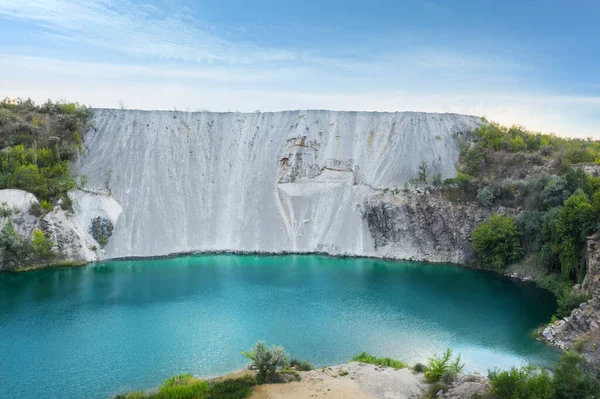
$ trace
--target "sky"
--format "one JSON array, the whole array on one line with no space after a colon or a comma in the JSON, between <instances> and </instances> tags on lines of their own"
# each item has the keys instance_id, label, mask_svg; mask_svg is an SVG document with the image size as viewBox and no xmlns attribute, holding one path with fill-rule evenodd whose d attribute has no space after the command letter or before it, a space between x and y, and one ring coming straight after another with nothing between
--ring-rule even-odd
<instances>
[{"instance_id":1,"label":"sky","mask_svg":"<svg viewBox=\"0 0 600 399\"><path fill-rule=\"evenodd\" d=\"M144 109L235 111L274 111L292 109L453 112L483 116L506 125L517 124L548 133L600 139L600 0L501 0L301 0L152 0L0 0L0 96L31 98L38 101L65 99L98 107Z\"/></svg>"}]
</instances>

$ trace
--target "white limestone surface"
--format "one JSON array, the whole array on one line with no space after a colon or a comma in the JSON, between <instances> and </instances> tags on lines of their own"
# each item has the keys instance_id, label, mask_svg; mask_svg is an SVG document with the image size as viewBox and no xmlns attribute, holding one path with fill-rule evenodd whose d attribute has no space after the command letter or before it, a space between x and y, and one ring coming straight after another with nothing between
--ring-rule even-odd
<instances>
[{"instance_id":1,"label":"white limestone surface","mask_svg":"<svg viewBox=\"0 0 600 399\"><path fill-rule=\"evenodd\" d=\"M480 124L480 118L454 114L343 112L325 111L291 111L271 113L199 113L100 109L94 111L94 128L85 134L85 153L74 164L75 173L88 175L89 187L104 190L122 209L103 257L152 256L195 251L324 252L333 254L376 255L367 224L361 213L365 199L380 189L401 187L410 179L416 177L419 165L425 160L429 166L429 177L439 172L443 178L454 176L459 154L457 134L469 131Z\"/></svg>"}]
</instances>

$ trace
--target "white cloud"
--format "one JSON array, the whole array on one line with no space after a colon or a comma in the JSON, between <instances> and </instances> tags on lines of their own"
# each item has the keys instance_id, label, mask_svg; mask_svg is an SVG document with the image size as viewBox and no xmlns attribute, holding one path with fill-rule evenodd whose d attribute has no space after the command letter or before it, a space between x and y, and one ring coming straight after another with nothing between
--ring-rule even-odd
<instances>
[{"instance_id":1,"label":"white cloud","mask_svg":"<svg viewBox=\"0 0 600 399\"><path fill-rule=\"evenodd\" d=\"M86 62L32 56L31 48L0 49L0 75L5 77L0 87L0 95L31 97L39 101L49 98L66 98L100 107L116 107L120 99L130 107L149 109L195 109L206 108L219 111L236 110L248 111L319 108L345 110L458 112L485 116L505 124L518 123L536 129L568 135L600 137L600 97L556 95L542 89L527 90L536 69L511 59L475 52L456 51L446 48L427 47L396 49L377 54L367 49L352 51L351 56L325 55L313 50L266 48L247 42L232 42L218 37L213 30L187 18L185 8L165 18L164 12L153 7L132 6L129 1L105 0L0 0L0 18L31 22L41 27L39 49L49 42L48 38L75 45L69 49L108 49L126 56L126 63L93 60Z\"/></svg>"},{"instance_id":2,"label":"white cloud","mask_svg":"<svg viewBox=\"0 0 600 399\"><path fill-rule=\"evenodd\" d=\"M231 64L250 64L260 62L277 62L297 60L298 56L295 52L281 49L262 48L251 43L233 43L219 38L176 14L160 18L147 13L147 8L137 6L127 1L97 0L74 1L70 0L30 0L26 1L0 0L0 16L13 19L32 21L42 26L59 39L116 50L128 54L197 62L221 62Z\"/></svg>"},{"instance_id":3,"label":"white cloud","mask_svg":"<svg viewBox=\"0 0 600 399\"><path fill-rule=\"evenodd\" d=\"M325 109L344 110L452 112L484 116L504 124L518 123L533 129L573 136L600 138L600 115L597 111L600 107L600 96L566 96L490 91L441 92L435 89L397 90L338 90L324 88L320 90L303 90L301 85L292 86L290 82L299 76L310 77L312 71L294 70L256 71L255 75L247 69L239 69L235 75L228 69L211 68L167 69L157 66L121 65L65 62L32 57L3 57L0 61L0 76L12 76L11 80L4 82L0 91L0 96L31 97L37 101L62 98L83 102L98 107L116 107L121 99L129 108L150 109L173 109L186 110L209 109L215 111L274 111L290 109ZM270 85L273 81L282 83Z\"/></svg>"}]
</instances>

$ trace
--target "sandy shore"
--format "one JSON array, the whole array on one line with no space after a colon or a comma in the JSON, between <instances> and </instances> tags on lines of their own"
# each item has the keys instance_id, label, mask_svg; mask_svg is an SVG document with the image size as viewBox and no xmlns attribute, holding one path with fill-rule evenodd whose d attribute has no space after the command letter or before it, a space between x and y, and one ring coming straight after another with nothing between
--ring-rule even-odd
<instances>
[{"instance_id":1,"label":"sandy shore","mask_svg":"<svg viewBox=\"0 0 600 399\"><path fill-rule=\"evenodd\" d=\"M424 396L429 386L425 381L422 373L414 373L408 369L397 370L390 368L385 368L363 363L351 362L351 363L305 372L300 372L301 381L282 384L266 384L255 387L254 392L249 399L277 399L281 398L292 399L316 398L337 399L416 399ZM477 393L485 393L489 388L489 383L485 377L466 375L458 378L444 398L468 398Z\"/></svg>"},{"instance_id":2,"label":"sandy shore","mask_svg":"<svg viewBox=\"0 0 600 399\"><path fill-rule=\"evenodd\" d=\"M347 364L300 373L301 381L284 384L267 384L256 387L251 399L264 399L287 398L293 399L308 398L349 399L394 398L403 399L416 398L420 396L426 387L420 376L407 369L398 370L390 368L383 368L368 364L352 362Z\"/></svg>"}]
</instances>

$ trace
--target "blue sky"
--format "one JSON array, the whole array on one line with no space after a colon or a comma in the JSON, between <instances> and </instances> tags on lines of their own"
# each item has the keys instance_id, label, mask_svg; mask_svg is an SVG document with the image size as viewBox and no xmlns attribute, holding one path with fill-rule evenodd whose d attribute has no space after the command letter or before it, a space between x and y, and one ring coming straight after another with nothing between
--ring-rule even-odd
<instances>
[{"instance_id":1,"label":"blue sky","mask_svg":"<svg viewBox=\"0 0 600 399\"><path fill-rule=\"evenodd\" d=\"M531 128L566 135L600 137L600 1L584 1L390 0L353 1L199 0L142 1L138 0L0 0L0 95L30 97L42 102L47 98L76 100L99 107L117 107L121 101L127 108L229 111L312 109L455 112L481 115L506 124L519 123Z\"/></svg>"}]
</instances>

